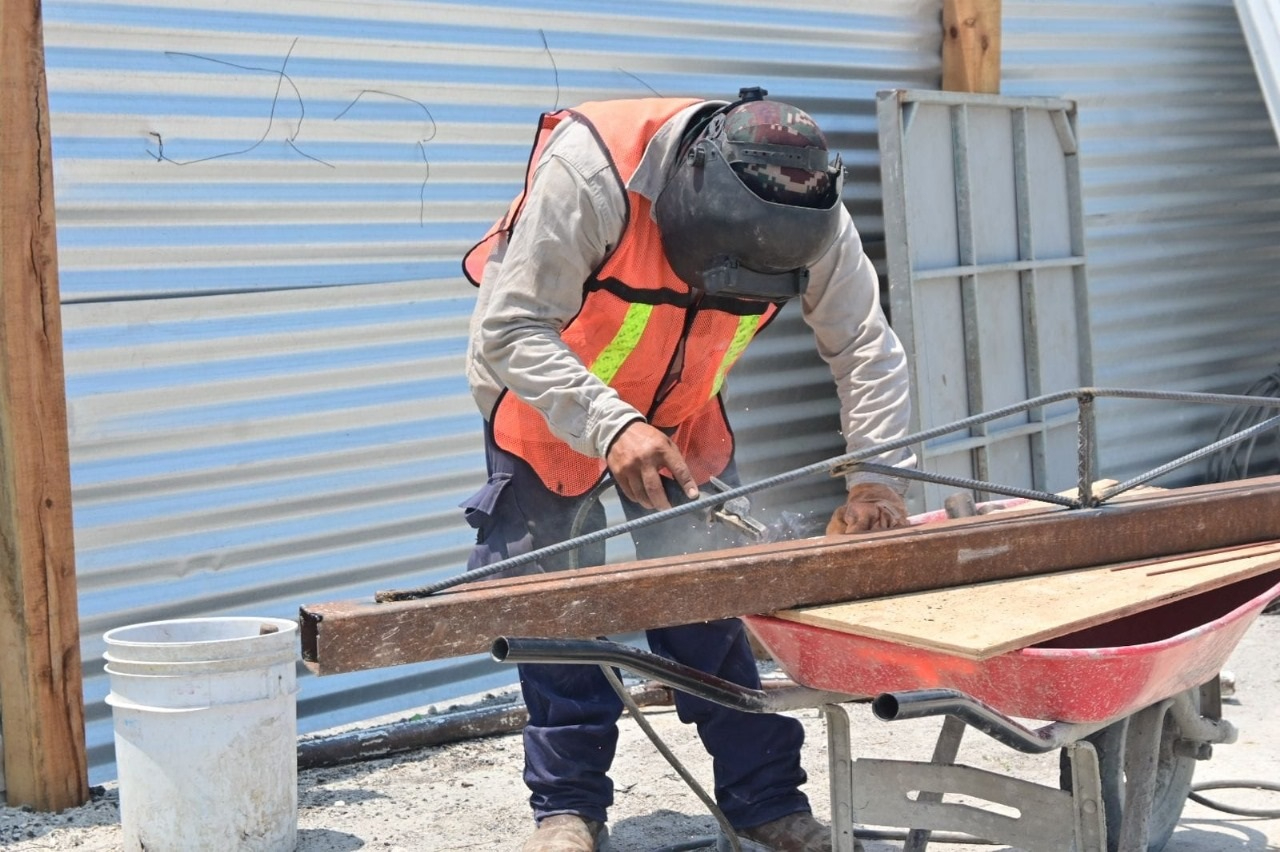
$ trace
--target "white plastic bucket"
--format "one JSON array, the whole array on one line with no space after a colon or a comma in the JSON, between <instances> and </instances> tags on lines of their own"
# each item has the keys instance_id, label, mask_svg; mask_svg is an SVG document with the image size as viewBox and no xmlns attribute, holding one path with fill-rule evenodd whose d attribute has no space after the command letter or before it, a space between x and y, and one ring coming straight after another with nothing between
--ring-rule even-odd
<instances>
[{"instance_id":1,"label":"white plastic bucket","mask_svg":"<svg viewBox=\"0 0 1280 852\"><path fill-rule=\"evenodd\" d=\"M226 852L291 852L297 844L296 623L281 618L217 617L152 622L113 629L104 635L111 691L106 700L113 714L121 818L126 852Z\"/></svg>"}]
</instances>

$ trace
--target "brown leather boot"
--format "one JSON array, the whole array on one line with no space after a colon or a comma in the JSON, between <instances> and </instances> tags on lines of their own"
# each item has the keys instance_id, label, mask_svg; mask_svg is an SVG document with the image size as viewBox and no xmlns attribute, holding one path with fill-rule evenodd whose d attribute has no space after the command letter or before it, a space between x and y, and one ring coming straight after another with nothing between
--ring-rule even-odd
<instances>
[{"instance_id":1,"label":"brown leather boot","mask_svg":"<svg viewBox=\"0 0 1280 852\"><path fill-rule=\"evenodd\" d=\"M807 812L796 812L762 825L737 831L739 835L767 847L774 852L832 852L833 848L830 829ZM862 852L861 844L855 841L855 849Z\"/></svg>"},{"instance_id":2,"label":"brown leather boot","mask_svg":"<svg viewBox=\"0 0 1280 852\"><path fill-rule=\"evenodd\" d=\"M604 849L607 843L608 831L602 823L585 819L575 814L557 814L540 820L537 828L522 847L522 852L597 852Z\"/></svg>"}]
</instances>

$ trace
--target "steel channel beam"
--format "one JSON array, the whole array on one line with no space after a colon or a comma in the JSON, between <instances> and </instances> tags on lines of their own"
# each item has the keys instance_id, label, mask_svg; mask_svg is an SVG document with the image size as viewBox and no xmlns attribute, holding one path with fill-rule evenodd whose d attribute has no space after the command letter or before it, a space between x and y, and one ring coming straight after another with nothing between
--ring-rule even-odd
<instances>
[{"instance_id":1,"label":"steel channel beam","mask_svg":"<svg viewBox=\"0 0 1280 852\"><path fill-rule=\"evenodd\" d=\"M622 634L636 630L998 580L1280 539L1280 476L1137 495L1089 509L1054 508L1003 518L998 513L860 536L823 537L664 559L606 565L572 572L482 581L424 599L379 603L360 601L320 603L300 608L303 659L315 673L323 675L486 652L494 638L505 635L580 638Z\"/></svg>"}]
</instances>

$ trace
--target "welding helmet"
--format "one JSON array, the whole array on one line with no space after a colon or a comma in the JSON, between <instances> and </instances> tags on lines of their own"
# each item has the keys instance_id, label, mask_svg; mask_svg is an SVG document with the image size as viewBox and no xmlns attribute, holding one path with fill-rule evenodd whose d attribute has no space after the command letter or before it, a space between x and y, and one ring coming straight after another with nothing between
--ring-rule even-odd
<instances>
[{"instance_id":1,"label":"welding helmet","mask_svg":"<svg viewBox=\"0 0 1280 852\"><path fill-rule=\"evenodd\" d=\"M692 123L670 177L654 202L653 211L669 265L684 282L709 294L780 302L802 294L808 281L808 268L828 250L839 231L843 170L839 157L830 161L825 138L810 115L786 103L765 100L763 89L742 89L739 100Z\"/></svg>"}]
</instances>

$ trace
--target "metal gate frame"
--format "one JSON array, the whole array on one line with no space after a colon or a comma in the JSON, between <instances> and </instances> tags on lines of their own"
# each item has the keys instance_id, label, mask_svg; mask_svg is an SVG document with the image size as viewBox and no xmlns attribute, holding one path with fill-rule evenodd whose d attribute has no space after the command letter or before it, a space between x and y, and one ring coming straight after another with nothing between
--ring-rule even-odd
<instances>
[{"instance_id":1,"label":"metal gate frame","mask_svg":"<svg viewBox=\"0 0 1280 852\"><path fill-rule=\"evenodd\" d=\"M912 371L913 432L988 410L1007 401L989 386L991 340L997 335L1022 338L1004 349L1021 359L1021 384L1011 397L1033 398L1071 386L1087 386L1093 381L1075 105L1072 100L907 90L881 91L877 99L889 283L889 308L893 326L906 348ZM964 435L925 444L916 451L923 469L969 476L981 480L1010 480L1009 470L999 470L998 456L1027 452L1025 486L1050 491L1075 468L1074 449L1060 445L1074 423L1070 412L1042 407L1013 422L977 424ZM954 218L949 209L935 208L928 217L920 215L918 193L931 174L918 174L909 146L913 127L923 113L935 114L941 109L947 113L950 138L934 144L949 147L951 162L926 164L952 176L953 186L933 186L939 206L954 198ZM1033 160L1043 165L1045 156L1061 156L1062 200L1057 251L1041 251L1047 217L1035 208L1037 187L1057 176L1039 174ZM922 288L956 283L959 292L948 297L959 308L954 335L959 347L926 335ZM994 284L1015 277L1020 304L1020 328L1003 328L981 300ZM945 410L946 402L929 365L954 359L962 351L964 390L961 410ZM1014 257L984 257L994 252L980 244L981 217L1006 217L1017 229L1007 240ZM982 123L993 119L1009 123L1011 163L1000 163L1000 154L974 144ZM1012 211L990 210L993 193L984 193L977 180L1011 167ZM1075 351L1066 355L1065 376L1046 376L1046 365L1063 355L1047 342L1053 331L1068 330L1073 323ZM1054 286L1064 280L1070 285L1069 316L1044 316ZM1034 138L1029 127L1046 115L1061 151L1045 153L1043 135ZM943 494L936 488L924 489L925 509L939 508ZM936 245L954 246L954 261L940 261ZM938 130L936 114L929 129Z\"/></svg>"}]
</instances>

